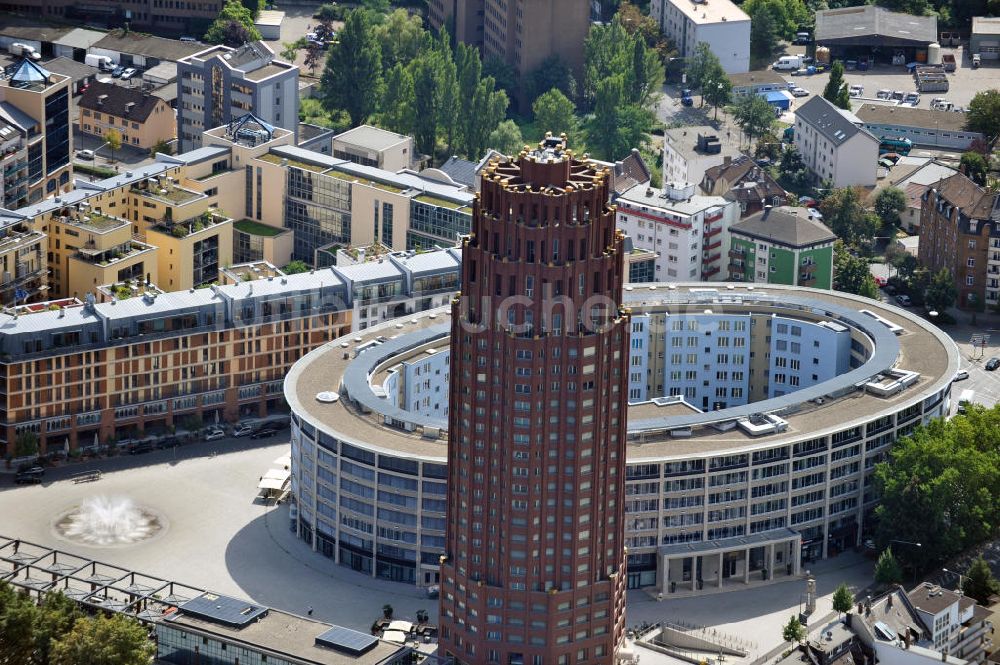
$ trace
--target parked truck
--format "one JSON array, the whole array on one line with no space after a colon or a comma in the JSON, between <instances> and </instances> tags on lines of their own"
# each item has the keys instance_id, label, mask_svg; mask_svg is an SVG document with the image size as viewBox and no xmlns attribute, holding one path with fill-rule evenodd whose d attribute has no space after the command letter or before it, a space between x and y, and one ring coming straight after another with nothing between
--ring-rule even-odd
<instances>
[{"instance_id":1,"label":"parked truck","mask_svg":"<svg viewBox=\"0 0 1000 665\"><path fill-rule=\"evenodd\" d=\"M955 72L957 68L957 65L955 56L951 54L943 54L942 57L942 64L946 72Z\"/></svg>"},{"instance_id":2,"label":"parked truck","mask_svg":"<svg viewBox=\"0 0 1000 665\"><path fill-rule=\"evenodd\" d=\"M87 54L85 57L85 64L91 66L97 67L102 71L108 72L114 69L115 65L114 61L109 56L92 54Z\"/></svg>"},{"instance_id":3,"label":"parked truck","mask_svg":"<svg viewBox=\"0 0 1000 665\"><path fill-rule=\"evenodd\" d=\"M31 59L37 61L41 59L41 55L31 46L16 42L9 45L9 53L13 55Z\"/></svg>"}]
</instances>

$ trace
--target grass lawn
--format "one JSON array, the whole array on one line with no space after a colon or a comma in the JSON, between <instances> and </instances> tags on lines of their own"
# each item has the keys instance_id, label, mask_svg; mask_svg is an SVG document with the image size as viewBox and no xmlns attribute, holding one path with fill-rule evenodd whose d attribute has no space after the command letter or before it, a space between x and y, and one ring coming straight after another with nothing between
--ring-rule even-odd
<instances>
[{"instance_id":1,"label":"grass lawn","mask_svg":"<svg viewBox=\"0 0 1000 665\"><path fill-rule=\"evenodd\" d=\"M270 237L278 235L285 230L247 219L243 219L234 223L234 227L238 230L252 235Z\"/></svg>"}]
</instances>

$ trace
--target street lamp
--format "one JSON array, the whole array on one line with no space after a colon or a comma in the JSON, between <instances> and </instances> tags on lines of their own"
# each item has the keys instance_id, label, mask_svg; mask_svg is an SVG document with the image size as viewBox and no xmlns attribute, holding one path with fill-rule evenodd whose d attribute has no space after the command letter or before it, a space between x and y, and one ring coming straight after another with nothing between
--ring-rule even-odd
<instances>
[{"instance_id":1,"label":"street lamp","mask_svg":"<svg viewBox=\"0 0 1000 665\"><path fill-rule=\"evenodd\" d=\"M952 571L946 568L942 568L943 572L956 575L959 579L959 591L964 587L962 580L968 577L964 575L955 571Z\"/></svg>"}]
</instances>

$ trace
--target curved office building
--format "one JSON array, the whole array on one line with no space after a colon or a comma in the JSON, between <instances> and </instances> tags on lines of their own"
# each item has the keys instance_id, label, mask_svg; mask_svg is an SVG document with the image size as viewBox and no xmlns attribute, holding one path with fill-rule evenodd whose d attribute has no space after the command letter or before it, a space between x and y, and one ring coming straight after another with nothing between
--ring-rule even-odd
<instances>
[{"instance_id":1,"label":"curved office building","mask_svg":"<svg viewBox=\"0 0 1000 665\"><path fill-rule=\"evenodd\" d=\"M959 366L958 347L937 328L906 310L843 293L770 285L626 285L623 300L631 310L625 513L628 588L653 587L665 594L739 587L751 581L798 574L806 561L833 555L861 542L875 500L871 473L896 438L950 409L951 381ZM422 586L438 584L440 558L445 552L450 307L394 320L327 344L297 361L286 378L284 392L292 411L293 528L317 551L365 574ZM495 362L531 364L513 356Z\"/></svg>"}]
</instances>

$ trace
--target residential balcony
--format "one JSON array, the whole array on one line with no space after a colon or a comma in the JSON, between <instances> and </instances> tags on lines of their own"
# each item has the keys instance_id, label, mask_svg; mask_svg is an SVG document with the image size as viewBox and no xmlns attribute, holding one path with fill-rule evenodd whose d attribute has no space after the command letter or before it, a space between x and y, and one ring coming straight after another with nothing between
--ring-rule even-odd
<instances>
[{"instance_id":1,"label":"residential balcony","mask_svg":"<svg viewBox=\"0 0 1000 665\"><path fill-rule=\"evenodd\" d=\"M82 247L72 257L83 262L97 265L101 267L108 267L120 264L135 258L142 254L155 251L155 246L131 239L127 243L111 248L100 249Z\"/></svg>"},{"instance_id":2,"label":"residential balcony","mask_svg":"<svg viewBox=\"0 0 1000 665\"><path fill-rule=\"evenodd\" d=\"M816 277L814 273L807 274L799 274L799 285L808 287L810 286L814 286L816 282Z\"/></svg>"},{"instance_id":3,"label":"residential balcony","mask_svg":"<svg viewBox=\"0 0 1000 665\"><path fill-rule=\"evenodd\" d=\"M741 249L731 249L728 253L729 257L735 259L743 259L746 254L745 250Z\"/></svg>"},{"instance_id":4,"label":"residential balcony","mask_svg":"<svg viewBox=\"0 0 1000 665\"><path fill-rule=\"evenodd\" d=\"M721 258L721 252L717 252L709 255L703 258L702 262L703 264L707 263L711 263Z\"/></svg>"},{"instance_id":5,"label":"residential balcony","mask_svg":"<svg viewBox=\"0 0 1000 665\"><path fill-rule=\"evenodd\" d=\"M23 252L29 249L32 243L40 243L46 236L46 234L32 230L19 230L12 228L0 237L0 253L16 249L20 250L23 257ZM40 244L36 249L37 252L41 252Z\"/></svg>"},{"instance_id":6,"label":"residential balcony","mask_svg":"<svg viewBox=\"0 0 1000 665\"><path fill-rule=\"evenodd\" d=\"M705 251L715 249L721 246L722 242L721 238L705 246L704 249Z\"/></svg>"},{"instance_id":7,"label":"residential balcony","mask_svg":"<svg viewBox=\"0 0 1000 665\"><path fill-rule=\"evenodd\" d=\"M704 233L704 237L707 238L715 236L722 233L722 227L717 227L710 229L706 229Z\"/></svg>"},{"instance_id":8,"label":"residential balcony","mask_svg":"<svg viewBox=\"0 0 1000 665\"><path fill-rule=\"evenodd\" d=\"M181 222L173 222L165 221L152 227L151 231L172 236L176 238L181 239L200 233L210 228L232 221L231 219L211 211L205 211L204 213Z\"/></svg>"},{"instance_id":9,"label":"residential balcony","mask_svg":"<svg viewBox=\"0 0 1000 665\"><path fill-rule=\"evenodd\" d=\"M721 271L721 268L717 266L713 266L706 268L703 272L703 277L707 278L713 276Z\"/></svg>"},{"instance_id":10,"label":"residential balcony","mask_svg":"<svg viewBox=\"0 0 1000 665\"><path fill-rule=\"evenodd\" d=\"M739 260L731 259L728 266L730 273L736 272L742 274L746 271L746 266L744 262Z\"/></svg>"}]
</instances>

